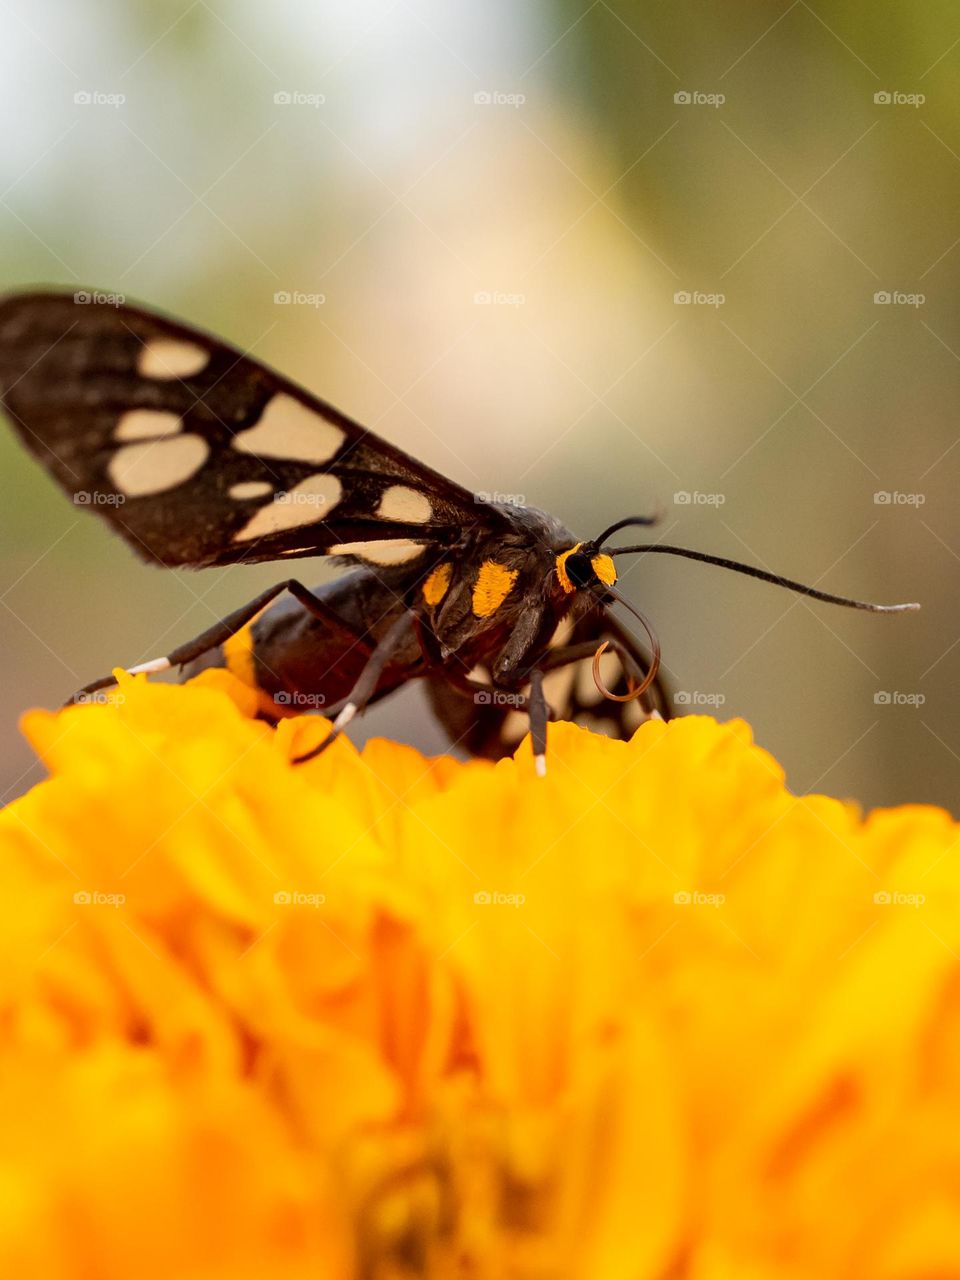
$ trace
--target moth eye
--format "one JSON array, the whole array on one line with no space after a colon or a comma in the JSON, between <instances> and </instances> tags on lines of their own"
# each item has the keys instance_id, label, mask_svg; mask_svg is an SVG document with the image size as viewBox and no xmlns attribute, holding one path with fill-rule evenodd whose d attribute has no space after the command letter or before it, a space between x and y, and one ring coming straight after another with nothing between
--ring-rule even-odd
<instances>
[{"instance_id":1,"label":"moth eye","mask_svg":"<svg viewBox=\"0 0 960 1280\"><path fill-rule=\"evenodd\" d=\"M568 578L575 588L583 588L589 586L597 579L590 559L587 555L579 553L572 553L566 557L565 567Z\"/></svg>"}]
</instances>

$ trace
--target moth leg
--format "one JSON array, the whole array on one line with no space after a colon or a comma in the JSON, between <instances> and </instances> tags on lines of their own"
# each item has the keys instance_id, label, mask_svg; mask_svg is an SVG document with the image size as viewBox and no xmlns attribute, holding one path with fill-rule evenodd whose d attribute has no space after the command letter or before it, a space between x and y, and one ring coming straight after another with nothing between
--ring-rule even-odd
<instances>
[{"instance_id":1,"label":"moth leg","mask_svg":"<svg viewBox=\"0 0 960 1280\"><path fill-rule=\"evenodd\" d=\"M297 580L285 580L265 590L252 600L216 623L203 633L173 650L169 655L143 663L129 669L128 674L156 673L168 670L175 666L183 666L231 638L277 597L287 591L312 614L322 620L330 619L332 611L318 597ZM65 706L82 701L91 694L116 684L115 678L112 674L92 682L72 695Z\"/></svg>"},{"instance_id":2,"label":"moth leg","mask_svg":"<svg viewBox=\"0 0 960 1280\"><path fill-rule=\"evenodd\" d=\"M542 671L547 672L575 663L588 658L592 658L602 638L598 638L574 644L559 646L548 651L540 661L539 667ZM620 657L619 647L615 641L611 641L611 647L617 651Z\"/></svg>"},{"instance_id":3,"label":"moth leg","mask_svg":"<svg viewBox=\"0 0 960 1280\"><path fill-rule=\"evenodd\" d=\"M625 670L641 679L644 674L635 655L615 637L601 636L597 639L550 650L539 664L540 671L547 672L593 657L600 642L605 639L611 652L620 658Z\"/></svg>"},{"instance_id":4,"label":"moth leg","mask_svg":"<svg viewBox=\"0 0 960 1280\"><path fill-rule=\"evenodd\" d=\"M536 772L541 777L546 775L546 759L547 725L551 713L543 689L544 672L539 668L535 668L530 674L530 692L527 707L530 725L531 743L534 755Z\"/></svg>"},{"instance_id":5,"label":"moth leg","mask_svg":"<svg viewBox=\"0 0 960 1280\"><path fill-rule=\"evenodd\" d=\"M326 739L311 751L293 759L292 763L297 764L305 763L322 753L342 733L345 728L366 706L375 693L381 674L389 661L402 646L414 629L415 616L407 610L397 618L378 643L369 658L342 708L333 723L331 732Z\"/></svg>"}]
</instances>

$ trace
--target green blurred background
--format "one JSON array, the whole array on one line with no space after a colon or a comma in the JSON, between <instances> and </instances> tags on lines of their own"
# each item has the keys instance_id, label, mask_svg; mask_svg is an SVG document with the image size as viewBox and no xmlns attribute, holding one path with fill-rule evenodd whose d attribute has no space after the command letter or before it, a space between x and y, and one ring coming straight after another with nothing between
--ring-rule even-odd
<instances>
[{"instance_id":1,"label":"green blurred background","mask_svg":"<svg viewBox=\"0 0 960 1280\"><path fill-rule=\"evenodd\" d=\"M663 539L751 561L838 592L924 603L922 615L879 619L814 604L721 571L657 556L624 568L625 588L659 628L671 681L690 706L748 718L797 791L820 789L873 804L923 799L960 809L958 434L960 222L960 13L954 5L885 3L563 3L558 0L225 3L11 0L0 19L2 287L51 283L117 290L225 335L473 490L522 495L588 536L620 515L663 508ZM8 798L41 776L15 726L24 707L57 703L94 675L165 652L276 578L270 566L187 575L145 567L88 512L73 507L4 431L2 464L2 788ZM436 750L443 745L415 690L372 713L364 727Z\"/></svg>"}]
</instances>

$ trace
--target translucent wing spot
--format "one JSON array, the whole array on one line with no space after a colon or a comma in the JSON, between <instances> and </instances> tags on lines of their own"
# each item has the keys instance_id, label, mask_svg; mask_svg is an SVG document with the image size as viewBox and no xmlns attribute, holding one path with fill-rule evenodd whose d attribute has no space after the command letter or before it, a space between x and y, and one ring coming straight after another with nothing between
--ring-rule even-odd
<instances>
[{"instance_id":1,"label":"translucent wing spot","mask_svg":"<svg viewBox=\"0 0 960 1280\"><path fill-rule=\"evenodd\" d=\"M179 414L159 410L140 409L128 411L122 415L113 435L118 441L135 441L149 439L156 439L177 434L182 427L182 420Z\"/></svg>"},{"instance_id":2,"label":"translucent wing spot","mask_svg":"<svg viewBox=\"0 0 960 1280\"><path fill-rule=\"evenodd\" d=\"M272 502L259 509L234 537L235 542L252 540L325 520L342 495L342 488L338 479L332 475L323 473L309 477L291 490L276 494Z\"/></svg>"},{"instance_id":3,"label":"translucent wing spot","mask_svg":"<svg viewBox=\"0 0 960 1280\"><path fill-rule=\"evenodd\" d=\"M210 353L201 346L182 340L164 338L147 342L139 353L136 371L143 377L155 379L177 379L192 376L202 371L209 364Z\"/></svg>"},{"instance_id":4,"label":"translucent wing spot","mask_svg":"<svg viewBox=\"0 0 960 1280\"><path fill-rule=\"evenodd\" d=\"M267 496L273 493L274 487L269 481L253 480L254 481L239 482L232 485L228 490L228 495L232 500L240 501Z\"/></svg>"},{"instance_id":5,"label":"translucent wing spot","mask_svg":"<svg viewBox=\"0 0 960 1280\"><path fill-rule=\"evenodd\" d=\"M591 663L587 661L580 665L577 675L576 694L580 703L585 706L595 706L603 702L603 697L593 678ZM615 651L607 650L600 657L600 671L603 682L608 689L614 690L623 674L622 664Z\"/></svg>"},{"instance_id":6,"label":"translucent wing spot","mask_svg":"<svg viewBox=\"0 0 960 1280\"><path fill-rule=\"evenodd\" d=\"M616 722L601 717L592 713L585 712L577 717L577 721L581 726L590 730L590 731L609 738L619 737Z\"/></svg>"},{"instance_id":7,"label":"translucent wing spot","mask_svg":"<svg viewBox=\"0 0 960 1280\"><path fill-rule=\"evenodd\" d=\"M568 707L576 676L576 670L573 664L559 668L547 674L543 681L543 693L548 703L555 711L564 712Z\"/></svg>"},{"instance_id":8,"label":"translucent wing spot","mask_svg":"<svg viewBox=\"0 0 960 1280\"><path fill-rule=\"evenodd\" d=\"M278 393L266 404L258 424L237 434L232 441L233 448L256 456L305 462L317 465L331 461L345 440L345 432L298 400L287 394Z\"/></svg>"},{"instance_id":9,"label":"translucent wing spot","mask_svg":"<svg viewBox=\"0 0 960 1280\"><path fill-rule=\"evenodd\" d=\"M126 445L113 456L107 469L110 478L118 490L127 497L147 496L173 489L189 480L204 464L209 454L209 446L201 436L188 434L160 440Z\"/></svg>"},{"instance_id":10,"label":"translucent wing spot","mask_svg":"<svg viewBox=\"0 0 960 1280\"><path fill-rule=\"evenodd\" d=\"M432 505L425 495L415 489L402 485L392 485L385 490L380 500L376 514L378 518L405 523L426 523L431 519L433 512Z\"/></svg>"},{"instance_id":11,"label":"translucent wing spot","mask_svg":"<svg viewBox=\"0 0 960 1280\"><path fill-rule=\"evenodd\" d=\"M380 541L364 541L340 544L329 548L328 554L355 557L372 564L386 566L405 564L419 558L426 549L426 544L415 543L402 539L387 539Z\"/></svg>"},{"instance_id":12,"label":"translucent wing spot","mask_svg":"<svg viewBox=\"0 0 960 1280\"><path fill-rule=\"evenodd\" d=\"M624 704L622 716L625 730L632 735L649 716L640 704L639 699L628 704Z\"/></svg>"},{"instance_id":13,"label":"translucent wing spot","mask_svg":"<svg viewBox=\"0 0 960 1280\"><path fill-rule=\"evenodd\" d=\"M528 716L524 713L516 710L510 710L505 717L500 730L500 737L504 744L509 745L518 744L526 736L529 726Z\"/></svg>"},{"instance_id":14,"label":"translucent wing spot","mask_svg":"<svg viewBox=\"0 0 960 1280\"><path fill-rule=\"evenodd\" d=\"M565 646L570 642L574 629L572 620L568 617L561 620L549 642L549 649L553 650Z\"/></svg>"}]
</instances>

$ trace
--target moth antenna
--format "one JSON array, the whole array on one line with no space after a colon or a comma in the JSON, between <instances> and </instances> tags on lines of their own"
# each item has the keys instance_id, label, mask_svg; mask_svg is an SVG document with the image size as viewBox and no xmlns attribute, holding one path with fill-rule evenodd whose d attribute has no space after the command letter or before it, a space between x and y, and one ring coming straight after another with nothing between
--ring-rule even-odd
<instances>
[{"instance_id":1,"label":"moth antenna","mask_svg":"<svg viewBox=\"0 0 960 1280\"><path fill-rule=\"evenodd\" d=\"M653 526L661 520L663 515L661 510L650 516L640 515L631 516L620 520L609 527L593 541L593 545L600 547L611 536L623 528L639 526Z\"/></svg>"},{"instance_id":2,"label":"moth antenna","mask_svg":"<svg viewBox=\"0 0 960 1280\"><path fill-rule=\"evenodd\" d=\"M619 593L610 587L605 587L603 594L614 599L638 619L647 635L651 650L651 660L649 670L640 684L634 687L625 695L617 695L607 689L602 680L600 672L600 660L610 641L603 641L595 652L592 667L593 678L598 690L606 699L622 703L636 700L652 685L659 671L661 660L661 646L658 637L646 618Z\"/></svg>"},{"instance_id":3,"label":"moth antenna","mask_svg":"<svg viewBox=\"0 0 960 1280\"><path fill-rule=\"evenodd\" d=\"M883 605L832 594L782 576L737 561L684 548L660 544L650 544L608 549L605 553L613 557L626 554L659 553L679 556L718 566L759 579L826 603L877 613L897 613L917 611L921 604L914 602Z\"/></svg>"}]
</instances>

